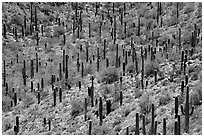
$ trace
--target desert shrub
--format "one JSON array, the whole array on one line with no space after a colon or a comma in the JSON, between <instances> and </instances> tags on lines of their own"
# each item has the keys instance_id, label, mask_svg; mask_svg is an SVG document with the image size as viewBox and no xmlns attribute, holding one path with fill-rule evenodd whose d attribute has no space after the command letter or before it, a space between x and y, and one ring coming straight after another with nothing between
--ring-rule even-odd
<instances>
[{"instance_id":1,"label":"desert shrub","mask_svg":"<svg viewBox=\"0 0 204 137\"><path fill-rule=\"evenodd\" d=\"M192 92L190 92L190 103L193 105L201 105L202 97L202 82L199 81L196 86Z\"/></svg>"},{"instance_id":2,"label":"desert shrub","mask_svg":"<svg viewBox=\"0 0 204 137\"><path fill-rule=\"evenodd\" d=\"M113 92L113 88L111 87L112 85L105 84L101 86L101 88L100 92L103 97L104 97Z\"/></svg>"},{"instance_id":3,"label":"desert shrub","mask_svg":"<svg viewBox=\"0 0 204 137\"><path fill-rule=\"evenodd\" d=\"M94 73L92 64L89 64L85 66L84 69L83 75L85 76L89 74L93 74Z\"/></svg>"},{"instance_id":4,"label":"desert shrub","mask_svg":"<svg viewBox=\"0 0 204 137\"><path fill-rule=\"evenodd\" d=\"M130 74L135 72L135 64L131 62L127 64L126 71L127 73L131 73Z\"/></svg>"},{"instance_id":5,"label":"desert shrub","mask_svg":"<svg viewBox=\"0 0 204 137\"><path fill-rule=\"evenodd\" d=\"M75 117L84 110L83 103L81 100L77 99L73 100L72 99L70 103L71 105L71 114L74 118Z\"/></svg>"},{"instance_id":6,"label":"desert shrub","mask_svg":"<svg viewBox=\"0 0 204 137\"><path fill-rule=\"evenodd\" d=\"M194 4L188 3L184 8L184 14L190 14L188 13L193 12L195 7L194 8Z\"/></svg>"},{"instance_id":7,"label":"desert shrub","mask_svg":"<svg viewBox=\"0 0 204 137\"><path fill-rule=\"evenodd\" d=\"M11 24L15 24L19 26L21 26L23 24L23 20L20 16L15 14L16 15L13 15L10 22Z\"/></svg>"},{"instance_id":8,"label":"desert shrub","mask_svg":"<svg viewBox=\"0 0 204 137\"><path fill-rule=\"evenodd\" d=\"M3 112L6 112L11 110L11 98L7 96L3 96L5 97L2 97L2 108Z\"/></svg>"},{"instance_id":9,"label":"desert shrub","mask_svg":"<svg viewBox=\"0 0 204 137\"><path fill-rule=\"evenodd\" d=\"M143 93L144 92L138 89L135 89L134 96L135 94L135 98L138 98L142 96Z\"/></svg>"},{"instance_id":10,"label":"desert shrub","mask_svg":"<svg viewBox=\"0 0 204 137\"><path fill-rule=\"evenodd\" d=\"M6 131L12 128L13 124L12 126L12 120L9 118L2 118L2 131Z\"/></svg>"},{"instance_id":11,"label":"desert shrub","mask_svg":"<svg viewBox=\"0 0 204 137\"><path fill-rule=\"evenodd\" d=\"M117 125L116 127L115 125L115 132L120 132L122 128L121 129L121 125Z\"/></svg>"},{"instance_id":12,"label":"desert shrub","mask_svg":"<svg viewBox=\"0 0 204 137\"><path fill-rule=\"evenodd\" d=\"M147 77L153 75L154 75L154 73L155 69L158 73L159 69L159 65L158 62L149 60L148 59L145 63L144 70L146 72L144 72L146 76Z\"/></svg>"},{"instance_id":13,"label":"desert shrub","mask_svg":"<svg viewBox=\"0 0 204 137\"><path fill-rule=\"evenodd\" d=\"M119 75L117 69L114 67L108 67L110 68L106 68L101 71L99 75L100 78L99 78L101 82L106 82L104 83L110 84L114 82L118 81L119 77Z\"/></svg>"},{"instance_id":14,"label":"desert shrub","mask_svg":"<svg viewBox=\"0 0 204 137\"><path fill-rule=\"evenodd\" d=\"M22 99L23 102L25 107L27 108L28 107L32 104L34 103L34 101L33 96L29 93L25 94L25 95Z\"/></svg>"},{"instance_id":15,"label":"desert shrub","mask_svg":"<svg viewBox=\"0 0 204 137\"><path fill-rule=\"evenodd\" d=\"M109 133L111 130L111 128L106 125L101 125L103 126L95 126L95 128L93 130L93 135L107 135L111 133Z\"/></svg>"},{"instance_id":16,"label":"desert shrub","mask_svg":"<svg viewBox=\"0 0 204 137\"><path fill-rule=\"evenodd\" d=\"M139 102L140 109L140 113L143 114L148 114L150 112L151 108L151 101L148 94L146 93L142 95Z\"/></svg>"},{"instance_id":17,"label":"desert shrub","mask_svg":"<svg viewBox=\"0 0 204 137\"><path fill-rule=\"evenodd\" d=\"M52 34L56 37L60 37L58 36L63 35L65 34L65 30L63 26L58 26L54 28L54 33Z\"/></svg>"},{"instance_id":18,"label":"desert shrub","mask_svg":"<svg viewBox=\"0 0 204 137\"><path fill-rule=\"evenodd\" d=\"M170 94L165 92L166 93L164 93L160 95L159 96L159 106L162 105L166 105L170 102L171 98Z\"/></svg>"},{"instance_id":19,"label":"desert shrub","mask_svg":"<svg viewBox=\"0 0 204 137\"><path fill-rule=\"evenodd\" d=\"M168 53L168 60L171 61L175 62L179 60L180 60L181 54L178 52L172 51Z\"/></svg>"}]
</instances>

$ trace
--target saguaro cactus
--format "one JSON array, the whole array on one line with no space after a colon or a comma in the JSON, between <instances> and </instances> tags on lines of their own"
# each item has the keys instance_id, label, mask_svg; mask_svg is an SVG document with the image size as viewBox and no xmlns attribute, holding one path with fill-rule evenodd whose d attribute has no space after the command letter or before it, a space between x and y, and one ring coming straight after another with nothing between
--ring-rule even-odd
<instances>
[{"instance_id":1,"label":"saguaro cactus","mask_svg":"<svg viewBox=\"0 0 204 137\"><path fill-rule=\"evenodd\" d=\"M103 42L104 47L103 54L104 60L106 57L106 39L104 39L104 44Z\"/></svg>"},{"instance_id":2,"label":"saguaro cactus","mask_svg":"<svg viewBox=\"0 0 204 137\"><path fill-rule=\"evenodd\" d=\"M30 67L31 79L34 77L34 71L33 60L31 60L30 63Z\"/></svg>"},{"instance_id":3,"label":"saguaro cactus","mask_svg":"<svg viewBox=\"0 0 204 137\"><path fill-rule=\"evenodd\" d=\"M4 73L3 77L4 77L3 83L3 87L7 86L6 85L6 72L5 59L4 61L4 65L3 63L4 67L4 72L3 75Z\"/></svg>"},{"instance_id":4,"label":"saguaro cactus","mask_svg":"<svg viewBox=\"0 0 204 137\"><path fill-rule=\"evenodd\" d=\"M62 76L62 66L60 62L59 65L59 78L61 82Z\"/></svg>"},{"instance_id":5,"label":"saguaro cactus","mask_svg":"<svg viewBox=\"0 0 204 137\"><path fill-rule=\"evenodd\" d=\"M3 31L4 29L3 33L3 37L6 39L7 38L6 33L6 24L3 25Z\"/></svg>"},{"instance_id":6,"label":"saguaro cactus","mask_svg":"<svg viewBox=\"0 0 204 137\"><path fill-rule=\"evenodd\" d=\"M136 126L135 135L139 135L139 113L136 113Z\"/></svg>"},{"instance_id":7,"label":"saguaro cactus","mask_svg":"<svg viewBox=\"0 0 204 137\"><path fill-rule=\"evenodd\" d=\"M61 104L62 100L62 89L60 87L59 94L59 101Z\"/></svg>"},{"instance_id":8,"label":"saguaro cactus","mask_svg":"<svg viewBox=\"0 0 204 137\"><path fill-rule=\"evenodd\" d=\"M107 116L111 111L111 100L107 100L106 103Z\"/></svg>"},{"instance_id":9,"label":"saguaro cactus","mask_svg":"<svg viewBox=\"0 0 204 137\"><path fill-rule=\"evenodd\" d=\"M91 23L89 21L89 38L91 38Z\"/></svg>"},{"instance_id":10,"label":"saguaro cactus","mask_svg":"<svg viewBox=\"0 0 204 137\"><path fill-rule=\"evenodd\" d=\"M178 116L178 97L175 97L175 118L179 117Z\"/></svg>"},{"instance_id":11,"label":"saguaro cactus","mask_svg":"<svg viewBox=\"0 0 204 137\"><path fill-rule=\"evenodd\" d=\"M97 48L97 73L99 70L99 48Z\"/></svg>"},{"instance_id":12,"label":"saguaro cactus","mask_svg":"<svg viewBox=\"0 0 204 137\"><path fill-rule=\"evenodd\" d=\"M49 119L48 123L49 127L49 132L51 129L51 120Z\"/></svg>"},{"instance_id":13,"label":"saguaro cactus","mask_svg":"<svg viewBox=\"0 0 204 137\"><path fill-rule=\"evenodd\" d=\"M129 127L126 127L126 135L129 135Z\"/></svg>"},{"instance_id":14,"label":"saguaro cactus","mask_svg":"<svg viewBox=\"0 0 204 137\"><path fill-rule=\"evenodd\" d=\"M86 122L87 119L87 98L85 98L84 107L84 118Z\"/></svg>"},{"instance_id":15,"label":"saguaro cactus","mask_svg":"<svg viewBox=\"0 0 204 137\"><path fill-rule=\"evenodd\" d=\"M186 95L185 109L182 104L181 107L180 106L182 114L185 115L185 128L184 129L186 133L189 133L189 117L192 116L192 115L194 111L194 105L191 110L190 112L189 99L189 86L187 86Z\"/></svg>"},{"instance_id":16,"label":"saguaro cactus","mask_svg":"<svg viewBox=\"0 0 204 137\"><path fill-rule=\"evenodd\" d=\"M54 108L56 105L56 90L55 88L53 92L54 102Z\"/></svg>"},{"instance_id":17,"label":"saguaro cactus","mask_svg":"<svg viewBox=\"0 0 204 137\"><path fill-rule=\"evenodd\" d=\"M89 129L88 134L91 135L92 127L92 121L89 121Z\"/></svg>"},{"instance_id":18,"label":"saguaro cactus","mask_svg":"<svg viewBox=\"0 0 204 137\"><path fill-rule=\"evenodd\" d=\"M157 121L155 121L154 130L154 135L157 135Z\"/></svg>"},{"instance_id":19,"label":"saguaro cactus","mask_svg":"<svg viewBox=\"0 0 204 137\"><path fill-rule=\"evenodd\" d=\"M146 135L146 128L145 127L146 123L145 119L145 115L143 113L142 118L142 134L145 135Z\"/></svg>"},{"instance_id":20,"label":"saguaro cactus","mask_svg":"<svg viewBox=\"0 0 204 137\"><path fill-rule=\"evenodd\" d=\"M163 118L163 135L166 135L166 120L167 119Z\"/></svg>"},{"instance_id":21,"label":"saguaro cactus","mask_svg":"<svg viewBox=\"0 0 204 137\"><path fill-rule=\"evenodd\" d=\"M16 107L17 103L17 93L15 91L14 96L14 104ZM14 92L14 87L13 90Z\"/></svg>"},{"instance_id":22,"label":"saguaro cactus","mask_svg":"<svg viewBox=\"0 0 204 137\"><path fill-rule=\"evenodd\" d=\"M123 94L121 90L120 92L120 106L122 106L123 98Z\"/></svg>"},{"instance_id":23,"label":"saguaro cactus","mask_svg":"<svg viewBox=\"0 0 204 137\"><path fill-rule=\"evenodd\" d=\"M154 133L154 122L155 124L154 119L154 104L152 104L152 109L151 122L151 135L155 134Z\"/></svg>"},{"instance_id":24,"label":"saguaro cactus","mask_svg":"<svg viewBox=\"0 0 204 137\"><path fill-rule=\"evenodd\" d=\"M103 119L103 108L102 97L100 97L99 100L99 118L100 120L99 125L102 125Z\"/></svg>"},{"instance_id":25,"label":"saguaro cactus","mask_svg":"<svg viewBox=\"0 0 204 137\"><path fill-rule=\"evenodd\" d=\"M43 121L44 127L46 124L46 118L44 118Z\"/></svg>"},{"instance_id":26,"label":"saguaro cactus","mask_svg":"<svg viewBox=\"0 0 204 137\"><path fill-rule=\"evenodd\" d=\"M40 92L38 90L38 105L40 102Z\"/></svg>"},{"instance_id":27,"label":"saguaro cactus","mask_svg":"<svg viewBox=\"0 0 204 137\"><path fill-rule=\"evenodd\" d=\"M17 134L19 131L19 118L20 117L16 116L16 126Z\"/></svg>"},{"instance_id":28,"label":"saguaro cactus","mask_svg":"<svg viewBox=\"0 0 204 137\"><path fill-rule=\"evenodd\" d=\"M174 123L174 135L178 135L178 122L176 120Z\"/></svg>"},{"instance_id":29,"label":"saguaro cactus","mask_svg":"<svg viewBox=\"0 0 204 137\"><path fill-rule=\"evenodd\" d=\"M36 52L36 73L38 73L38 54Z\"/></svg>"},{"instance_id":30,"label":"saguaro cactus","mask_svg":"<svg viewBox=\"0 0 204 137\"><path fill-rule=\"evenodd\" d=\"M66 55L66 60L65 73L65 78L67 81L68 77L68 55Z\"/></svg>"}]
</instances>

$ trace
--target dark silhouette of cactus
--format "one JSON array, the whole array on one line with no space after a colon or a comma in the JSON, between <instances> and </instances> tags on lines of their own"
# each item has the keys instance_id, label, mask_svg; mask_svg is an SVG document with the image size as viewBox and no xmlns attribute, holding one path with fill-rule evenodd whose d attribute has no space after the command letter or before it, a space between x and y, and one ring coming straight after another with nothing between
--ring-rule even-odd
<instances>
[{"instance_id":1,"label":"dark silhouette of cactus","mask_svg":"<svg viewBox=\"0 0 204 137\"><path fill-rule=\"evenodd\" d=\"M89 38L91 38L91 23L89 21Z\"/></svg>"},{"instance_id":2,"label":"dark silhouette of cactus","mask_svg":"<svg viewBox=\"0 0 204 137\"><path fill-rule=\"evenodd\" d=\"M111 111L111 100L107 100L106 103L107 116Z\"/></svg>"},{"instance_id":3,"label":"dark silhouette of cactus","mask_svg":"<svg viewBox=\"0 0 204 137\"><path fill-rule=\"evenodd\" d=\"M26 86L26 67L25 60L23 60L23 70L22 68L23 81L24 86Z\"/></svg>"},{"instance_id":4,"label":"dark silhouette of cactus","mask_svg":"<svg viewBox=\"0 0 204 137\"><path fill-rule=\"evenodd\" d=\"M182 81L181 84L181 95L183 95L184 91L184 81Z\"/></svg>"},{"instance_id":5,"label":"dark silhouette of cactus","mask_svg":"<svg viewBox=\"0 0 204 137\"><path fill-rule=\"evenodd\" d=\"M19 116L16 116L16 130L18 134L19 131Z\"/></svg>"},{"instance_id":6,"label":"dark silhouette of cactus","mask_svg":"<svg viewBox=\"0 0 204 137\"><path fill-rule=\"evenodd\" d=\"M86 122L87 119L87 98L85 98L84 107L84 116Z\"/></svg>"},{"instance_id":7,"label":"dark silhouette of cactus","mask_svg":"<svg viewBox=\"0 0 204 137\"><path fill-rule=\"evenodd\" d=\"M181 124L180 120L180 116L179 114L177 118L178 122L178 133L177 131L178 135L182 134L180 132L180 124L181 126L180 122Z\"/></svg>"},{"instance_id":8,"label":"dark silhouette of cactus","mask_svg":"<svg viewBox=\"0 0 204 137\"><path fill-rule=\"evenodd\" d=\"M3 24L3 37L6 39L7 38L6 33L6 24Z\"/></svg>"},{"instance_id":9,"label":"dark silhouette of cactus","mask_svg":"<svg viewBox=\"0 0 204 137\"><path fill-rule=\"evenodd\" d=\"M31 60L30 63L30 74L31 72L30 76L31 74L31 80L34 76L34 71L33 60Z\"/></svg>"},{"instance_id":10,"label":"dark silhouette of cactus","mask_svg":"<svg viewBox=\"0 0 204 137\"><path fill-rule=\"evenodd\" d=\"M140 15L138 15L138 31L137 36L140 36Z\"/></svg>"},{"instance_id":11,"label":"dark silhouette of cactus","mask_svg":"<svg viewBox=\"0 0 204 137\"><path fill-rule=\"evenodd\" d=\"M106 59L106 68L110 67L109 66L109 61L107 57Z\"/></svg>"},{"instance_id":12,"label":"dark silhouette of cactus","mask_svg":"<svg viewBox=\"0 0 204 137\"><path fill-rule=\"evenodd\" d=\"M83 79L84 71L84 66L82 62L81 67L82 71L81 69L81 75Z\"/></svg>"},{"instance_id":13,"label":"dark silhouette of cactus","mask_svg":"<svg viewBox=\"0 0 204 137\"><path fill-rule=\"evenodd\" d=\"M55 88L53 92L54 102L54 108L56 105L56 90Z\"/></svg>"},{"instance_id":14,"label":"dark silhouette of cactus","mask_svg":"<svg viewBox=\"0 0 204 137\"><path fill-rule=\"evenodd\" d=\"M126 135L129 135L129 127L126 127Z\"/></svg>"},{"instance_id":15,"label":"dark silhouette of cactus","mask_svg":"<svg viewBox=\"0 0 204 137\"><path fill-rule=\"evenodd\" d=\"M136 113L136 126L135 135L139 135L139 113Z\"/></svg>"},{"instance_id":16,"label":"dark silhouette of cactus","mask_svg":"<svg viewBox=\"0 0 204 137\"><path fill-rule=\"evenodd\" d=\"M174 123L174 135L178 135L178 122L176 120Z\"/></svg>"},{"instance_id":17,"label":"dark silhouette of cactus","mask_svg":"<svg viewBox=\"0 0 204 137\"><path fill-rule=\"evenodd\" d=\"M64 33L63 38L63 45L67 44L66 43L66 35Z\"/></svg>"},{"instance_id":18,"label":"dark silhouette of cactus","mask_svg":"<svg viewBox=\"0 0 204 137\"><path fill-rule=\"evenodd\" d=\"M175 97L175 118L179 117L178 116L178 97Z\"/></svg>"},{"instance_id":19,"label":"dark silhouette of cactus","mask_svg":"<svg viewBox=\"0 0 204 137\"><path fill-rule=\"evenodd\" d=\"M40 104L40 92L38 90L38 104Z\"/></svg>"},{"instance_id":20,"label":"dark silhouette of cactus","mask_svg":"<svg viewBox=\"0 0 204 137\"><path fill-rule=\"evenodd\" d=\"M36 73L38 73L38 54L36 52Z\"/></svg>"},{"instance_id":21,"label":"dark silhouette of cactus","mask_svg":"<svg viewBox=\"0 0 204 137\"><path fill-rule=\"evenodd\" d=\"M123 76L125 76L125 66L126 66L124 61L123 64Z\"/></svg>"},{"instance_id":22,"label":"dark silhouette of cactus","mask_svg":"<svg viewBox=\"0 0 204 137\"><path fill-rule=\"evenodd\" d=\"M22 37L24 37L24 27L25 26L21 25Z\"/></svg>"},{"instance_id":23,"label":"dark silhouette of cactus","mask_svg":"<svg viewBox=\"0 0 204 137\"><path fill-rule=\"evenodd\" d=\"M97 48L97 73L99 70L99 48Z\"/></svg>"},{"instance_id":24,"label":"dark silhouette of cactus","mask_svg":"<svg viewBox=\"0 0 204 137\"><path fill-rule=\"evenodd\" d=\"M118 68L118 44L116 44L116 68Z\"/></svg>"},{"instance_id":25,"label":"dark silhouette of cactus","mask_svg":"<svg viewBox=\"0 0 204 137\"><path fill-rule=\"evenodd\" d=\"M104 60L106 57L106 40L105 38L103 43L104 47L103 54Z\"/></svg>"},{"instance_id":26,"label":"dark silhouette of cactus","mask_svg":"<svg viewBox=\"0 0 204 137\"><path fill-rule=\"evenodd\" d=\"M66 61L65 54L65 50L63 50L63 65L62 63L63 67L63 72L65 72L65 59Z\"/></svg>"},{"instance_id":27,"label":"dark silhouette of cactus","mask_svg":"<svg viewBox=\"0 0 204 137\"><path fill-rule=\"evenodd\" d=\"M66 60L65 73L65 78L67 81L68 77L68 55L66 55Z\"/></svg>"},{"instance_id":28,"label":"dark silhouette of cactus","mask_svg":"<svg viewBox=\"0 0 204 137\"><path fill-rule=\"evenodd\" d=\"M122 106L123 100L123 94L121 90L120 92L120 106Z\"/></svg>"},{"instance_id":29,"label":"dark silhouette of cactus","mask_svg":"<svg viewBox=\"0 0 204 137\"><path fill-rule=\"evenodd\" d=\"M186 133L189 133L189 117L192 116L192 115L194 111L194 105L191 110L190 112L189 99L189 86L187 86L186 94L186 98L185 101L186 99L185 105L185 109L182 104L181 106L181 111L184 116L185 114L185 128L184 129Z\"/></svg>"},{"instance_id":30,"label":"dark silhouette of cactus","mask_svg":"<svg viewBox=\"0 0 204 137\"><path fill-rule=\"evenodd\" d=\"M155 130L154 129L154 123L155 125L154 119L154 115L155 117L154 112L154 104L152 104L152 108L151 121L151 135L153 135Z\"/></svg>"},{"instance_id":31,"label":"dark silhouette of cactus","mask_svg":"<svg viewBox=\"0 0 204 137\"><path fill-rule=\"evenodd\" d=\"M45 79L41 78L41 88L43 91L44 87L44 80Z\"/></svg>"},{"instance_id":32,"label":"dark silhouette of cactus","mask_svg":"<svg viewBox=\"0 0 204 137\"><path fill-rule=\"evenodd\" d=\"M59 92L59 101L61 104L62 100L62 89L60 87Z\"/></svg>"},{"instance_id":33,"label":"dark silhouette of cactus","mask_svg":"<svg viewBox=\"0 0 204 137\"><path fill-rule=\"evenodd\" d=\"M155 79L155 85L157 82L157 70L154 71Z\"/></svg>"},{"instance_id":34,"label":"dark silhouette of cactus","mask_svg":"<svg viewBox=\"0 0 204 137\"><path fill-rule=\"evenodd\" d=\"M49 119L48 123L49 127L49 132L51 129L51 120Z\"/></svg>"},{"instance_id":35,"label":"dark silhouette of cactus","mask_svg":"<svg viewBox=\"0 0 204 137\"><path fill-rule=\"evenodd\" d=\"M142 55L142 64L141 77L141 86L143 90L144 88L144 55ZM142 49L142 48L141 47L141 49Z\"/></svg>"},{"instance_id":36,"label":"dark silhouette of cactus","mask_svg":"<svg viewBox=\"0 0 204 137\"><path fill-rule=\"evenodd\" d=\"M127 22L124 22L124 36L126 39L126 31L127 33L126 28Z\"/></svg>"},{"instance_id":37,"label":"dark silhouette of cactus","mask_svg":"<svg viewBox=\"0 0 204 137\"><path fill-rule=\"evenodd\" d=\"M103 119L103 108L102 97L100 97L99 100L99 118L100 120L99 125L102 125Z\"/></svg>"},{"instance_id":38,"label":"dark silhouette of cactus","mask_svg":"<svg viewBox=\"0 0 204 137\"><path fill-rule=\"evenodd\" d=\"M163 135L166 135L166 120L167 119L163 118Z\"/></svg>"},{"instance_id":39,"label":"dark silhouette of cactus","mask_svg":"<svg viewBox=\"0 0 204 137\"><path fill-rule=\"evenodd\" d=\"M42 37L44 34L44 28L42 24L41 26L41 31Z\"/></svg>"},{"instance_id":40,"label":"dark silhouette of cactus","mask_svg":"<svg viewBox=\"0 0 204 137\"><path fill-rule=\"evenodd\" d=\"M59 64L59 79L61 82L62 78L62 67L60 62Z\"/></svg>"},{"instance_id":41,"label":"dark silhouette of cactus","mask_svg":"<svg viewBox=\"0 0 204 137\"><path fill-rule=\"evenodd\" d=\"M89 126L88 135L91 135L92 127L92 121L89 121Z\"/></svg>"},{"instance_id":42,"label":"dark silhouette of cactus","mask_svg":"<svg viewBox=\"0 0 204 137\"><path fill-rule=\"evenodd\" d=\"M154 130L154 135L157 135L157 121L155 121Z\"/></svg>"},{"instance_id":43,"label":"dark silhouette of cactus","mask_svg":"<svg viewBox=\"0 0 204 137\"><path fill-rule=\"evenodd\" d=\"M44 126L46 126L46 118L44 118L43 121Z\"/></svg>"},{"instance_id":44,"label":"dark silhouette of cactus","mask_svg":"<svg viewBox=\"0 0 204 137\"><path fill-rule=\"evenodd\" d=\"M15 91L14 96L14 104L16 107L17 103L17 93ZM14 92L14 87L13 90Z\"/></svg>"},{"instance_id":45,"label":"dark silhouette of cactus","mask_svg":"<svg viewBox=\"0 0 204 137\"><path fill-rule=\"evenodd\" d=\"M89 49L87 48L89 48L87 44L86 46L86 62L88 62L89 56Z\"/></svg>"},{"instance_id":46,"label":"dark silhouette of cactus","mask_svg":"<svg viewBox=\"0 0 204 137\"><path fill-rule=\"evenodd\" d=\"M6 67L5 63L6 65L5 61L5 59L3 64L4 70L4 74L3 72L4 76L3 74L4 79L3 82L3 87L7 86L6 85Z\"/></svg>"},{"instance_id":47,"label":"dark silhouette of cactus","mask_svg":"<svg viewBox=\"0 0 204 137\"><path fill-rule=\"evenodd\" d=\"M78 81L79 90L81 90L81 81Z\"/></svg>"},{"instance_id":48,"label":"dark silhouette of cactus","mask_svg":"<svg viewBox=\"0 0 204 137\"><path fill-rule=\"evenodd\" d=\"M145 115L143 113L142 118L142 134L145 135L146 135L146 128L145 127L146 123L145 119Z\"/></svg>"}]
</instances>

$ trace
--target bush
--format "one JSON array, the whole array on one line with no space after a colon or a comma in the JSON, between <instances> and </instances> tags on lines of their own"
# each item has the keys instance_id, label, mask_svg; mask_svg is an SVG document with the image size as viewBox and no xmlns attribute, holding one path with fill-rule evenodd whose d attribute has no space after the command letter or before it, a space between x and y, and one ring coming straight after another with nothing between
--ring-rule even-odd
<instances>
[{"instance_id":1,"label":"bush","mask_svg":"<svg viewBox=\"0 0 204 137\"><path fill-rule=\"evenodd\" d=\"M190 103L193 105L201 105L202 103L201 104L202 100L202 82L198 82L198 83L192 92L190 92Z\"/></svg>"},{"instance_id":2,"label":"bush","mask_svg":"<svg viewBox=\"0 0 204 137\"><path fill-rule=\"evenodd\" d=\"M112 129L107 126L107 125L104 125L100 126L95 126L95 128L93 130L93 135L108 135L111 130Z\"/></svg>"},{"instance_id":3,"label":"bush","mask_svg":"<svg viewBox=\"0 0 204 137\"><path fill-rule=\"evenodd\" d=\"M147 77L153 75L154 75L154 73L155 69L158 73L159 71L159 66L158 62L149 60L148 59L145 63L145 64L144 68L145 66L144 71L146 72L144 72L146 76Z\"/></svg>"},{"instance_id":4,"label":"bush","mask_svg":"<svg viewBox=\"0 0 204 137\"><path fill-rule=\"evenodd\" d=\"M73 100L70 102L71 106L71 114L74 118L75 117L84 110L84 105L82 104L84 104L81 100L77 99L78 100Z\"/></svg>"},{"instance_id":5,"label":"bush","mask_svg":"<svg viewBox=\"0 0 204 137\"><path fill-rule=\"evenodd\" d=\"M151 100L149 99L149 95L146 93L142 95L139 102L140 109L140 113L143 114L148 114L151 110Z\"/></svg>"},{"instance_id":6,"label":"bush","mask_svg":"<svg viewBox=\"0 0 204 137\"><path fill-rule=\"evenodd\" d=\"M99 76L100 82L104 82L108 84L110 84L114 82L118 81L119 77L119 75L117 69L114 67L108 67L110 68L106 68L100 72Z\"/></svg>"},{"instance_id":7,"label":"bush","mask_svg":"<svg viewBox=\"0 0 204 137\"><path fill-rule=\"evenodd\" d=\"M54 33L52 34L56 37L59 37L60 35L64 35L65 33L64 27L62 26L58 26L54 28Z\"/></svg>"},{"instance_id":8,"label":"bush","mask_svg":"<svg viewBox=\"0 0 204 137\"><path fill-rule=\"evenodd\" d=\"M22 99L23 102L25 107L27 108L28 107L32 104L34 103L34 101L32 95L29 93L25 94L25 95Z\"/></svg>"},{"instance_id":9,"label":"bush","mask_svg":"<svg viewBox=\"0 0 204 137\"><path fill-rule=\"evenodd\" d=\"M11 98L7 96L3 96L5 97L2 97L2 108L3 112L6 112L11 110Z\"/></svg>"},{"instance_id":10,"label":"bush","mask_svg":"<svg viewBox=\"0 0 204 137\"><path fill-rule=\"evenodd\" d=\"M135 72L135 64L131 62L127 64L126 71L127 73L131 73L130 74Z\"/></svg>"},{"instance_id":11,"label":"bush","mask_svg":"<svg viewBox=\"0 0 204 137\"><path fill-rule=\"evenodd\" d=\"M165 94L159 95L159 106L162 105L166 105L170 102L171 98L170 94L165 92Z\"/></svg>"}]
</instances>

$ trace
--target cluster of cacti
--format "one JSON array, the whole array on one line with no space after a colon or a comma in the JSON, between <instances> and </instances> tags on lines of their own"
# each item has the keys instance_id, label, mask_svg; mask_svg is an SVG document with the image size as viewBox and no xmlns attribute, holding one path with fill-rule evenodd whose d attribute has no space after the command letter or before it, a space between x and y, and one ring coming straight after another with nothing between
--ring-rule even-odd
<instances>
[{"instance_id":1,"label":"cluster of cacti","mask_svg":"<svg viewBox=\"0 0 204 137\"><path fill-rule=\"evenodd\" d=\"M63 91L62 87L55 87L56 82L61 81L65 78L67 85L69 79L72 75L71 68L72 59L76 59L76 69L79 74L81 73L81 77L84 78L86 74L84 72L84 66L86 69L87 63L96 65L96 69L98 73L101 70L100 65L102 66L101 59L104 61L107 68L112 64L111 60L115 60L114 65L118 69L122 68L122 75L120 78L120 85L123 86L123 76L125 76L130 57L135 67L135 74L138 74L139 70L139 61L141 61L141 88L143 89L148 86L148 80L145 79L145 63L149 56L152 62L156 59L157 49L160 45L164 46L158 50L162 55L165 55L168 60L170 48L170 44L174 45L170 40L161 42L159 41L157 33L152 30L152 34L148 34L148 39L152 41L152 46L150 43L148 47L140 46L141 56L136 55L138 50L134 42L134 37L131 37L130 42L131 49L126 48L128 45L122 45L122 52L120 54L118 38L120 34L120 28L121 26L122 39L127 38L128 32L130 28L129 23L126 19L127 11L126 3L123 3L123 7L119 7L119 16L117 15L118 7L115 6L116 3L112 3L112 7L108 11L107 15L101 11L100 3L95 2L95 17L100 17L100 21L97 29L97 36L99 33L99 45L102 44L102 51L98 45L91 54L90 50L92 45L87 42L85 46L85 52L84 51L84 46L80 42L80 46L76 52L77 56L69 54L71 52L65 50L68 37L65 32L62 37L63 43L61 48L62 52L62 62L59 62L59 78L55 78L55 74L51 73L52 77L51 82L53 94L53 105L56 106L57 95L59 90L59 102L62 102ZM189 75L186 74L187 70L186 69L188 61L188 55L192 55L193 49L197 44L200 31L195 24L191 39L192 50L182 50L181 52L181 70L185 78L181 83L181 94L184 95L184 88L187 87L185 108L182 104L180 110L184 116L185 114L185 132L189 133L189 117L193 114L194 106L190 112L189 109ZM26 36L26 29L28 29L28 19L30 18L30 35L34 35L36 39L37 45L41 45L41 38L40 33L43 37L47 26L41 24L38 12L38 5L31 2L30 5L30 16L24 15L23 25L21 27L22 37ZM84 113L85 121L87 121L87 109L90 99L91 107L98 106L99 125L103 125L103 102L101 96L98 101L96 98L97 94L94 97L94 79L92 75L91 79L92 83L91 87L88 87L88 98L85 98L84 107ZM75 33L77 33L76 38L80 39L81 33L83 29L83 12L77 2L72 4L72 9L75 11L72 20L72 29L74 42L75 44ZM36 47L35 59L30 59L30 76L32 80L29 82L31 92L36 94L34 87L35 84L33 79L38 73L43 65L40 58ZM108 38L102 37L104 26L108 24L105 19L106 17L110 26L109 32L111 33L112 42L114 46L114 58L110 58L108 52L110 43ZM179 98L175 96L175 112L174 133L176 135L181 135L180 126L179 103ZM143 15L138 12L137 18L137 22L132 23L133 29L137 30L136 34L139 38L143 33L143 19ZM151 135L156 135L159 122L155 121L154 104L152 104L151 109L152 109L151 120ZM42 91L46 86L43 77L41 77L41 81L37 84L37 95L38 105L42 102ZM162 2L157 3L157 16L156 18L158 26L163 27L163 23ZM94 37L94 22L90 21L87 23L88 31L88 36L90 39ZM26 74L26 64L27 60L23 60L22 73L24 87L29 77ZM6 87L6 94L8 91L8 87L6 71L6 63L4 59L3 87ZM135 135L140 135L139 122L139 113L136 113ZM145 126L147 122L143 113L142 118L142 134L146 135L147 134ZM67 26L61 17L57 17L54 24L60 26ZM20 33L19 27L13 26L13 35L17 42L19 37L18 30ZM17 106L17 92L14 93L14 87L13 90L13 99L11 102L11 106ZM105 98L107 116L111 111L111 100L106 100ZM178 29L178 48L182 49L181 34L181 28ZM120 91L119 103L121 107L124 104L123 100L124 96L124 92ZM3 23L3 37L7 38L7 24ZM167 135L166 122L166 118L163 118L163 134ZM158 82L158 75L159 71L154 70L154 81L156 85ZM179 23L179 3L176 3L176 15ZM91 135L92 127L92 121L89 121L89 130L88 134ZM16 121L16 125L13 129L17 135L19 128ZM78 81L79 90L83 89L82 86L82 81ZM147 30L151 30L152 25L151 24L147 26ZM46 42L45 44L45 50L50 49ZM17 53L16 58L18 64L20 59ZM51 120L49 120L49 130L51 130ZM129 127L127 127L126 132L127 136L129 133ZM82 58L84 52L86 56L85 61ZM49 61L44 64L49 67ZM44 125L46 125L46 118L44 118ZM135 6L130 3L130 7ZM120 24L116 24L119 19ZM54 64L52 60L51 58L51 63ZM41 34L40 32L40 26L41 27ZM175 36L173 36L174 40Z\"/></svg>"}]
</instances>

